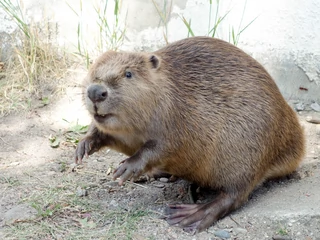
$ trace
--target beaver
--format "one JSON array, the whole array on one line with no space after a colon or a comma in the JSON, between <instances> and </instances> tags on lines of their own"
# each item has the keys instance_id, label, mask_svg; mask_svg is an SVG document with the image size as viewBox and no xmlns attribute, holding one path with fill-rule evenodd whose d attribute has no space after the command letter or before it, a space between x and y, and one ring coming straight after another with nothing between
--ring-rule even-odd
<instances>
[{"instance_id":1,"label":"beaver","mask_svg":"<svg viewBox=\"0 0 320 240\"><path fill-rule=\"evenodd\" d=\"M83 158L105 146L130 156L119 164L113 175L114 179L120 178L119 185L123 184L126 180L135 179L146 172L159 171L173 175L218 192L217 196L210 202L202 204L185 204L169 205L166 218L169 224L176 224L188 231L200 232L206 229L219 219L246 202L250 193L260 184L266 180L287 175L296 170L303 157L305 149L304 135L295 113L286 102L272 78L258 62L237 47L222 40L206 37L193 37L172 43L157 51L149 53L117 52L109 51L101 55L92 66L84 81L84 99L86 107L93 118L88 134L77 145L75 162L80 164Z\"/></svg>"}]
</instances>

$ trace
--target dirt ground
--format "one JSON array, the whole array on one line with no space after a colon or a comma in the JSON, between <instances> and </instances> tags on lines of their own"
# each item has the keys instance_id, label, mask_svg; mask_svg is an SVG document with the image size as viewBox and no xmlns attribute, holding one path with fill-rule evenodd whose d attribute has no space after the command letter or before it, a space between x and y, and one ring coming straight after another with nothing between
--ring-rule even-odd
<instances>
[{"instance_id":1,"label":"dirt ground","mask_svg":"<svg viewBox=\"0 0 320 240\"><path fill-rule=\"evenodd\" d=\"M166 178L149 182L129 183L121 187L111 179L110 171L124 156L113 151L105 150L93 155L80 167L73 164L74 142L84 125L89 124L90 120L81 101L80 89L76 87L67 88L66 95L46 106L40 106L28 112L1 117L0 122L0 239L158 239L182 239L186 240L203 239L277 239L320 240L320 124L313 124L306 121L306 117L311 116L320 117L320 113L304 111L299 113L301 122L305 129L307 140L307 153L302 165L294 176L281 180L268 182L258 188L243 207L224 218L205 232L195 235L191 235L174 226L169 226L161 217L165 204L172 203L190 202L188 191L189 184L182 180L168 183ZM207 191L199 192L200 201L206 199Z\"/></svg>"}]
</instances>

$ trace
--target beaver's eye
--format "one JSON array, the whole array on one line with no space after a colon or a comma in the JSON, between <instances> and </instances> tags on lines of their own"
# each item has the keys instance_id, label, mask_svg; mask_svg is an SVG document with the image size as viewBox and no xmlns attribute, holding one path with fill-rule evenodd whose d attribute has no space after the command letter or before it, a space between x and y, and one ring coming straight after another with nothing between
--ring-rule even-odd
<instances>
[{"instance_id":1,"label":"beaver's eye","mask_svg":"<svg viewBox=\"0 0 320 240\"><path fill-rule=\"evenodd\" d=\"M131 78L132 77L132 73L130 71L126 71L125 75L127 79L128 78Z\"/></svg>"}]
</instances>

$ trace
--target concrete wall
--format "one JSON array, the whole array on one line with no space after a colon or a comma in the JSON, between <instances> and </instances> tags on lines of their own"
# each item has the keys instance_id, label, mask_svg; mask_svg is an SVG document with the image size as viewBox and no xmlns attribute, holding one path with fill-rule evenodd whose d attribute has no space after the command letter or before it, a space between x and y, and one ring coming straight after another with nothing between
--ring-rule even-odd
<instances>
[{"instance_id":1,"label":"concrete wall","mask_svg":"<svg viewBox=\"0 0 320 240\"><path fill-rule=\"evenodd\" d=\"M320 8L320 0L283 0L279 1L273 0L266 1L260 0L222 0L220 4L220 16L224 15L227 11L231 11L221 25L217 36L228 41L230 37L230 30L233 26L236 31L242 28L255 18L259 17L240 35L240 40L238 46L262 63L274 78L287 99L302 99L306 101L320 101ZM196 35L207 35L209 27L209 0L122 0L121 9L121 21L126 23L126 39L122 47L123 50L150 51L161 47L166 44L165 36L169 42L186 37L188 31L182 21L181 16L191 20L191 27ZM39 22L45 17L59 24L58 43L71 49L75 47L77 38L76 31L78 19L72 11L63 0L57 0L48 2L36 0L24 0L23 3L29 18ZM98 1L84 1L82 21L88 33L85 37L88 46L94 46L97 29L92 2L96 5ZM0 35L3 40L7 33L11 33L15 26L0 10ZM79 0L69 0L70 5L75 9L79 9ZM161 21L155 3L165 17L166 25ZM217 1L213 0L212 20L214 20L215 5ZM112 17L113 1L109 0L110 6L109 13ZM301 90L301 87L308 90Z\"/></svg>"}]
</instances>

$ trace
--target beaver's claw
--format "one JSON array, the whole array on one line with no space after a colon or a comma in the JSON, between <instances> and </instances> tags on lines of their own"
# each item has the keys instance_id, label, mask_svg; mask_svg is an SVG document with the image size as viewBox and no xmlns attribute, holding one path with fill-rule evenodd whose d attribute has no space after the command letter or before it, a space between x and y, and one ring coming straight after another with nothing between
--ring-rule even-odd
<instances>
[{"instance_id":1,"label":"beaver's claw","mask_svg":"<svg viewBox=\"0 0 320 240\"><path fill-rule=\"evenodd\" d=\"M135 180L136 179L143 173L143 169L140 162L132 159L130 158L129 158L120 162L120 166L116 169L115 169L113 177L114 180L120 177L119 185L120 185L124 184L122 183L129 179Z\"/></svg>"},{"instance_id":2,"label":"beaver's claw","mask_svg":"<svg viewBox=\"0 0 320 240\"><path fill-rule=\"evenodd\" d=\"M82 160L84 156L88 157L88 155L90 155L96 151L97 151L97 148L95 146L95 140L89 137L85 137L87 138L82 139L79 143L76 149L75 154L75 163L80 164L82 163Z\"/></svg>"}]
</instances>

